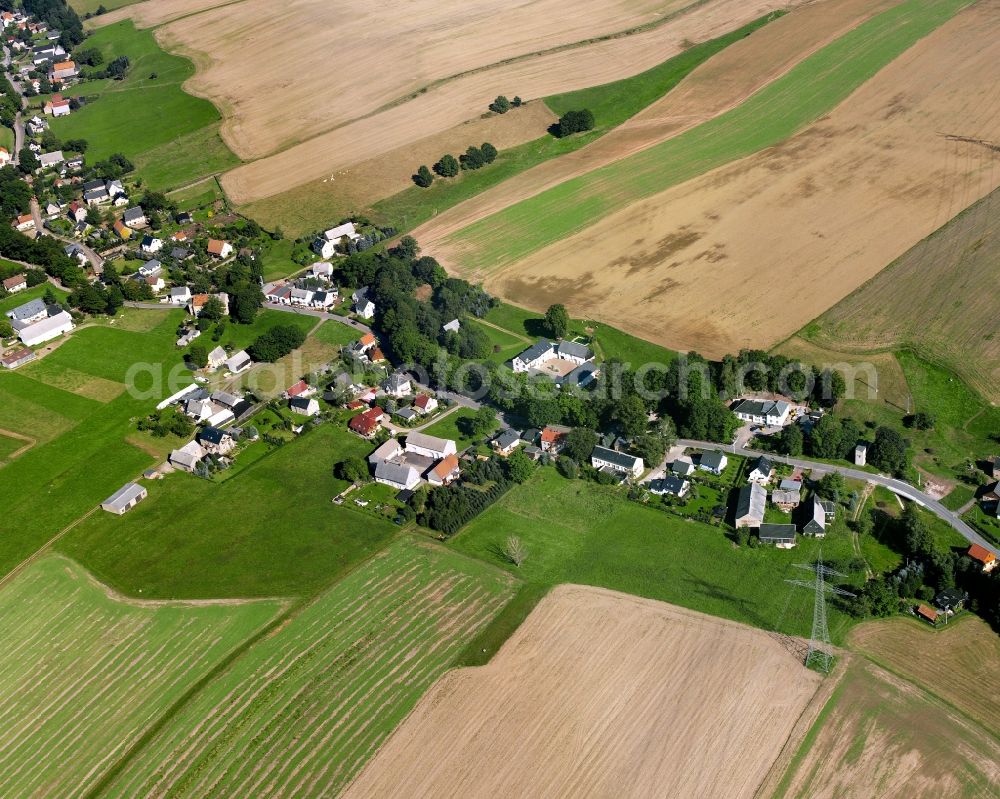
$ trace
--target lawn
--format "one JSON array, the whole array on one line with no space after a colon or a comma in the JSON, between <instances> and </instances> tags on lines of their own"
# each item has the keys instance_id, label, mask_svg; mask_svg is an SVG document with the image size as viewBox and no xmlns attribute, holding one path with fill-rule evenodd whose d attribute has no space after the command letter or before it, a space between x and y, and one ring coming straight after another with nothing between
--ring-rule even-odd
<instances>
[{"instance_id":1,"label":"lawn","mask_svg":"<svg viewBox=\"0 0 1000 799\"><path fill-rule=\"evenodd\" d=\"M595 130L560 139L549 135L499 152L496 161L484 169L462 173L457 179L436 181L427 189L414 186L374 204L369 215L377 221L392 225L402 232L410 230L441 212L543 162L584 147L667 93L695 68L729 45L748 35L774 17L769 15L721 37L697 45L651 69L631 78L575 92L553 95L544 101L557 114L584 105L594 111L596 124ZM250 204L242 209L268 227L283 223L295 236L321 227L330 219L330 209L324 204L316 206L304 201L301 192L291 191Z\"/></svg>"},{"instance_id":2,"label":"lawn","mask_svg":"<svg viewBox=\"0 0 1000 799\"><path fill-rule=\"evenodd\" d=\"M132 363L147 363L154 373L164 376L180 362L174 346L175 313L159 316L160 324L146 332L130 332L102 326L76 330L71 338L39 362L0 376L0 427L23 433L39 440L30 451L1 468L6 492L4 536L0 537L0 574L4 573L120 487L154 463L153 455L126 442L134 428L132 419L148 413L167 386L156 386L148 376L135 382L142 391L135 396L125 390L106 403L84 395L72 387L80 380L87 381L88 392L121 386ZM70 380L66 388L50 384L61 379ZM65 368L65 376L59 377L60 367Z\"/></svg>"},{"instance_id":3,"label":"lawn","mask_svg":"<svg viewBox=\"0 0 1000 799\"><path fill-rule=\"evenodd\" d=\"M60 139L83 138L89 142L88 163L103 159L114 153L122 153L136 164L139 173L150 187L162 190L177 187L233 166L239 161L224 145L218 135L220 113L209 101L185 94L181 84L194 74L194 65L187 59L164 52L155 41L151 30L137 30L130 19L98 29L86 40L86 46L101 49L106 63L123 54L131 60L128 75L124 81L83 82L79 88L88 98L87 106L66 117L51 120L51 129Z\"/></svg>"},{"instance_id":4,"label":"lawn","mask_svg":"<svg viewBox=\"0 0 1000 799\"><path fill-rule=\"evenodd\" d=\"M494 349L489 356L489 360L498 363L503 363L510 360L529 345L523 338L512 333L501 330L472 317L469 323L476 324L487 334Z\"/></svg>"},{"instance_id":5,"label":"lawn","mask_svg":"<svg viewBox=\"0 0 1000 799\"><path fill-rule=\"evenodd\" d=\"M476 412L468 408L462 407L421 431L429 435L455 440L457 448L460 452L478 440L467 436L459 430L460 420L472 418ZM493 429L497 429L498 423Z\"/></svg>"},{"instance_id":6,"label":"lawn","mask_svg":"<svg viewBox=\"0 0 1000 799\"><path fill-rule=\"evenodd\" d=\"M328 422L256 460L237 475L218 484L179 472L148 485L149 497L122 518L99 512L82 523L57 544L60 550L82 563L105 581L127 594L171 598L315 595L386 543L395 527L331 501L347 484L332 477L333 463L349 457L366 456L372 447L340 426Z\"/></svg>"},{"instance_id":7,"label":"lawn","mask_svg":"<svg viewBox=\"0 0 1000 799\"><path fill-rule=\"evenodd\" d=\"M909 0L872 18L809 57L737 107L674 138L616 162L560 184L468 226L451 237L463 250L463 266L471 270L490 270L511 263L579 231L618 210L720 166L779 143L824 115L892 60L967 5L969 0Z\"/></svg>"},{"instance_id":8,"label":"lawn","mask_svg":"<svg viewBox=\"0 0 1000 799\"><path fill-rule=\"evenodd\" d=\"M348 325L332 320L327 320L313 333L313 337L325 344L334 345L345 346L358 340L361 336L360 331Z\"/></svg>"},{"instance_id":9,"label":"lawn","mask_svg":"<svg viewBox=\"0 0 1000 799\"><path fill-rule=\"evenodd\" d=\"M8 127L0 125L0 147L6 148L8 152L13 152L15 144L15 140L14 131Z\"/></svg>"},{"instance_id":10,"label":"lawn","mask_svg":"<svg viewBox=\"0 0 1000 799\"><path fill-rule=\"evenodd\" d=\"M669 602L766 629L808 636L812 619L812 597L809 592L784 583L784 579L809 577L792 564L811 562L821 547L826 561L847 572L853 559L849 535L841 522L823 541L799 537L799 545L792 551L763 547L736 547L720 528L681 518L628 500L619 491L578 480L565 480L552 468L543 468L527 483L514 489L455 536L449 546L494 564L506 565L499 551L508 535L519 535L527 549L527 558L519 568L506 566L528 583L543 587L568 582L599 586ZM829 627L834 640L839 642L854 621L831 602ZM864 576L853 572L851 582L857 584Z\"/></svg>"},{"instance_id":11,"label":"lawn","mask_svg":"<svg viewBox=\"0 0 1000 799\"><path fill-rule=\"evenodd\" d=\"M191 211L203 208L210 205L219 200L224 199L224 195L216 177L172 192L169 196L171 200L177 204L180 210Z\"/></svg>"},{"instance_id":12,"label":"lawn","mask_svg":"<svg viewBox=\"0 0 1000 799\"><path fill-rule=\"evenodd\" d=\"M135 605L110 596L78 565L58 555L48 555L31 565L0 592L0 634L4 642L0 673L0 712L6 720L0 791L3 796L82 796L95 786L112 765L201 680L278 614L281 605L273 600L230 606Z\"/></svg>"},{"instance_id":13,"label":"lawn","mask_svg":"<svg viewBox=\"0 0 1000 799\"><path fill-rule=\"evenodd\" d=\"M109 12L141 1L139 0L69 0L68 4L81 16L88 13L93 14L102 6Z\"/></svg>"},{"instance_id":14,"label":"lawn","mask_svg":"<svg viewBox=\"0 0 1000 799\"><path fill-rule=\"evenodd\" d=\"M307 333L320 322L317 318L309 315L280 311L269 309L260 311L252 325L238 325L230 322L226 324L225 331L218 344L231 347L235 351L245 349L259 336L278 325L287 325L295 327ZM217 342L205 342L205 346L215 347ZM202 343L203 339L199 339L197 343Z\"/></svg>"},{"instance_id":15,"label":"lawn","mask_svg":"<svg viewBox=\"0 0 1000 799\"><path fill-rule=\"evenodd\" d=\"M23 440L0 434L0 463L8 458L15 452L30 443Z\"/></svg>"},{"instance_id":16,"label":"lawn","mask_svg":"<svg viewBox=\"0 0 1000 799\"><path fill-rule=\"evenodd\" d=\"M405 536L346 577L271 636L258 642L232 667L209 684L120 769L101 796L114 797L165 795L186 797L213 795L318 797L336 795L347 785L438 677L453 664L469 640L491 620L513 594L513 581L493 568Z\"/></svg>"}]
</instances>

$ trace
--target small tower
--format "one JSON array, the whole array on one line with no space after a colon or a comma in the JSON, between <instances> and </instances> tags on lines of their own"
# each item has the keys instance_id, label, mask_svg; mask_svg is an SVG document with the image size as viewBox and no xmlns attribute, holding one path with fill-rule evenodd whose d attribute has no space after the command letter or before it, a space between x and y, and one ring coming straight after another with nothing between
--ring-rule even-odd
<instances>
[{"instance_id":1,"label":"small tower","mask_svg":"<svg viewBox=\"0 0 1000 799\"><path fill-rule=\"evenodd\" d=\"M854 453L854 463L858 466L866 466L867 450L868 447L867 443L861 442L856 445Z\"/></svg>"}]
</instances>

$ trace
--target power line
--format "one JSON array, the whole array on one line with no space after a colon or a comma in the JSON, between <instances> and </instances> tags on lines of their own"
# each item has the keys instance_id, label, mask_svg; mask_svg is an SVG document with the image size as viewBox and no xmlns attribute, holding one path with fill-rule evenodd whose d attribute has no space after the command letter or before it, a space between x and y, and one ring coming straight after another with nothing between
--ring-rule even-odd
<instances>
[{"instance_id":1,"label":"power line","mask_svg":"<svg viewBox=\"0 0 1000 799\"><path fill-rule=\"evenodd\" d=\"M814 591L813 625L808 650L805 660L806 667L813 667L825 673L829 673L833 658L828 629L826 599L827 594L834 594L849 597L855 597L852 593L828 584L826 578L847 576L823 564L821 549L814 565L794 564L797 568L813 573L813 580L802 580L788 579L784 582Z\"/></svg>"}]
</instances>

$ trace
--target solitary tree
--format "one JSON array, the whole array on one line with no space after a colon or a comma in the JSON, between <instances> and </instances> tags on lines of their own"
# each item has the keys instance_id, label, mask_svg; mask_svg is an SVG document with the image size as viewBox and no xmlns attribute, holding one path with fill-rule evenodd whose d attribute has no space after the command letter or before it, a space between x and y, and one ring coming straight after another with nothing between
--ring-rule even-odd
<instances>
[{"instance_id":1,"label":"solitary tree","mask_svg":"<svg viewBox=\"0 0 1000 799\"><path fill-rule=\"evenodd\" d=\"M565 336L568 331L570 318L564 305L560 304L553 304L547 310L545 316L546 325L551 335L557 338L561 338Z\"/></svg>"},{"instance_id":2,"label":"solitary tree","mask_svg":"<svg viewBox=\"0 0 1000 799\"><path fill-rule=\"evenodd\" d=\"M521 96L514 96L511 102L513 107L520 107L523 103Z\"/></svg>"},{"instance_id":3,"label":"solitary tree","mask_svg":"<svg viewBox=\"0 0 1000 799\"><path fill-rule=\"evenodd\" d=\"M425 165L421 165L413 177L413 179L417 186L424 188L430 187L433 182L434 177L429 168Z\"/></svg>"},{"instance_id":4,"label":"solitary tree","mask_svg":"<svg viewBox=\"0 0 1000 799\"><path fill-rule=\"evenodd\" d=\"M503 114L507 112L511 109L511 103L506 96L501 95L496 97L494 101L489 106L490 110L496 113Z\"/></svg>"},{"instance_id":5,"label":"solitary tree","mask_svg":"<svg viewBox=\"0 0 1000 799\"><path fill-rule=\"evenodd\" d=\"M503 556L512 564L518 567L524 562L527 553L523 543L518 536L508 536L502 549Z\"/></svg>"},{"instance_id":6,"label":"solitary tree","mask_svg":"<svg viewBox=\"0 0 1000 799\"><path fill-rule=\"evenodd\" d=\"M482 159L485 164L490 164L496 159L498 152L496 148L489 142L484 142L479 149Z\"/></svg>"},{"instance_id":7,"label":"solitary tree","mask_svg":"<svg viewBox=\"0 0 1000 799\"><path fill-rule=\"evenodd\" d=\"M588 109L572 111L566 112L559 120L556 124L558 138L564 137L579 132L587 131L594 128L595 122L592 112Z\"/></svg>"}]
</instances>

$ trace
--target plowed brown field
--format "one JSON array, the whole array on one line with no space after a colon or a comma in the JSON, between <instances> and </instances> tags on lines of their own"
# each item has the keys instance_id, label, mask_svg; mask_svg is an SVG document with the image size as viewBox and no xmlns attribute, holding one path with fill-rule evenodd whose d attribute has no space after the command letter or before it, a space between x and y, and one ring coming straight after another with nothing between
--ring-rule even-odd
<instances>
[{"instance_id":1,"label":"plowed brown field","mask_svg":"<svg viewBox=\"0 0 1000 799\"><path fill-rule=\"evenodd\" d=\"M563 301L574 315L614 323L645 338L681 350L694 349L715 357L746 347L767 347L795 332L953 216L1000 185L1000 153L979 144L953 140L943 133L995 142L1000 136L1000 1L983 0L965 10L898 58L825 118L783 144L714 171L604 218L600 222L489 276L485 286L495 294L535 310Z\"/></svg>"},{"instance_id":2,"label":"plowed brown field","mask_svg":"<svg viewBox=\"0 0 1000 799\"><path fill-rule=\"evenodd\" d=\"M437 683L343 796L348 797L541 797L596 796L661 797L752 797L821 681L766 632L656 602L591 587L563 586L555 588L486 667L451 672Z\"/></svg>"}]
</instances>

